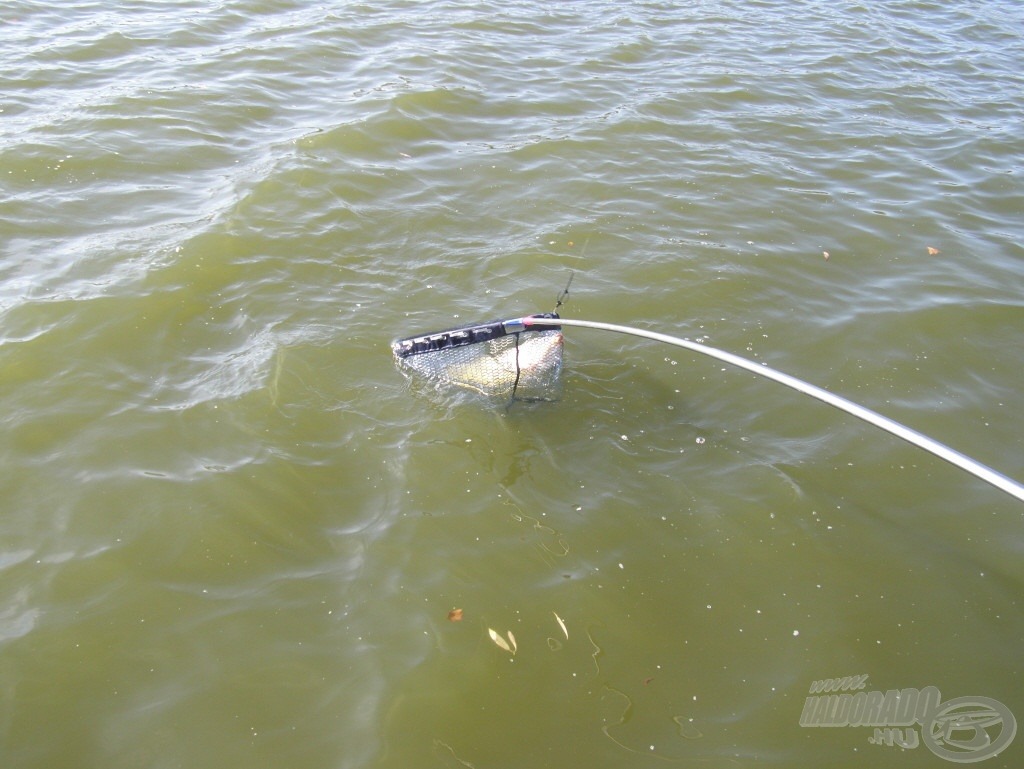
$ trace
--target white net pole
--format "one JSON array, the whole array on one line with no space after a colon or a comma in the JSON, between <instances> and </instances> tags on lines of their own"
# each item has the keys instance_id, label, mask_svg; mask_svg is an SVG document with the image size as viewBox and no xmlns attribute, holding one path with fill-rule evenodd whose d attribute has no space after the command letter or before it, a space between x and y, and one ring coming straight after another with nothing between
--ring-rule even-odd
<instances>
[{"instance_id":1,"label":"white net pole","mask_svg":"<svg viewBox=\"0 0 1024 769\"><path fill-rule=\"evenodd\" d=\"M508 322L534 326L569 326L616 332L665 343L720 360L731 365L772 380L830 405L884 430L952 464L1024 502L1024 486L1010 478L937 441L893 420L826 390L766 366L727 352L696 342L651 331L601 322L560 318L556 319L526 317Z\"/></svg>"}]
</instances>

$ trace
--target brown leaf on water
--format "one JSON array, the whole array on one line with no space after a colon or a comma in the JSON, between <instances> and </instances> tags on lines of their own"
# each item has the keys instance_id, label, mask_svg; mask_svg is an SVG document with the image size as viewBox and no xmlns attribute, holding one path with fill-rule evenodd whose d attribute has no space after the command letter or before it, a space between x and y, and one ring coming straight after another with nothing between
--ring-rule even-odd
<instances>
[{"instance_id":1,"label":"brown leaf on water","mask_svg":"<svg viewBox=\"0 0 1024 769\"><path fill-rule=\"evenodd\" d=\"M463 610L460 608L454 608L449 611L447 616L449 621L456 622L463 620Z\"/></svg>"},{"instance_id":2,"label":"brown leaf on water","mask_svg":"<svg viewBox=\"0 0 1024 769\"><path fill-rule=\"evenodd\" d=\"M942 252L938 249L931 246L927 246L927 251L929 255L937 255L941 253Z\"/></svg>"}]
</instances>

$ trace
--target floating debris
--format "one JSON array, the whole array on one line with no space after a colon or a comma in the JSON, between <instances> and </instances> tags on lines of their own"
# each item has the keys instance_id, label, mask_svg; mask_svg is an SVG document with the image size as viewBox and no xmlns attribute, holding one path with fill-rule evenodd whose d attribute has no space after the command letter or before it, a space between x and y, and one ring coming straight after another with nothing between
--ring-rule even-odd
<instances>
[{"instance_id":1,"label":"floating debris","mask_svg":"<svg viewBox=\"0 0 1024 769\"><path fill-rule=\"evenodd\" d=\"M562 618L555 612L553 612L555 618L562 631L565 636L566 640L568 640L569 636L566 625Z\"/></svg>"},{"instance_id":2,"label":"floating debris","mask_svg":"<svg viewBox=\"0 0 1024 769\"><path fill-rule=\"evenodd\" d=\"M496 631L492 628L488 628L488 632L491 639L498 647L514 655L515 655L517 649L514 637L509 631L509 639L508 641Z\"/></svg>"}]
</instances>

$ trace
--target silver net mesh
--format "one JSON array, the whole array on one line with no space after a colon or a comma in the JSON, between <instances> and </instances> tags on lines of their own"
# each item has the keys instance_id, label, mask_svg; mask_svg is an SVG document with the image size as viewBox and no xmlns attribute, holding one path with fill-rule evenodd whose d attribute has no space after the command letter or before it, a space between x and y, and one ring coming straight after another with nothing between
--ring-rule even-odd
<instances>
[{"instance_id":1,"label":"silver net mesh","mask_svg":"<svg viewBox=\"0 0 1024 769\"><path fill-rule=\"evenodd\" d=\"M405 355L395 351L396 364L401 371L410 377L442 386L449 386L474 391L488 397L533 400L552 400L558 398L561 376L563 339L560 329L511 333L494 339Z\"/></svg>"}]
</instances>

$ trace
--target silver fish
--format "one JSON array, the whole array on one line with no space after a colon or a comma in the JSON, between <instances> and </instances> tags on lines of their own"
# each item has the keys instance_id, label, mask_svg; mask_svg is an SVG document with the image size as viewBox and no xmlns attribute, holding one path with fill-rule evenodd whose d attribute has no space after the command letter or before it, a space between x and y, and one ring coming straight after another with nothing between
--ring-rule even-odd
<instances>
[{"instance_id":1,"label":"silver fish","mask_svg":"<svg viewBox=\"0 0 1024 769\"><path fill-rule=\"evenodd\" d=\"M561 332L547 332L540 334L532 334L521 340L518 346L506 344L499 353L476 356L473 360L462 361L449 367L444 377L453 384L488 396L507 397L514 393L523 397L541 397L556 384L560 375L563 338Z\"/></svg>"},{"instance_id":2,"label":"silver fish","mask_svg":"<svg viewBox=\"0 0 1024 769\"><path fill-rule=\"evenodd\" d=\"M429 381L449 384L476 392L489 397L508 397L514 394L525 399L553 398L560 377L563 337L560 331L551 330L521 335L517 346L514 337L508 336L486 342L396 359L402 370L414 372Z\"/></svg>"}]
</instances>

